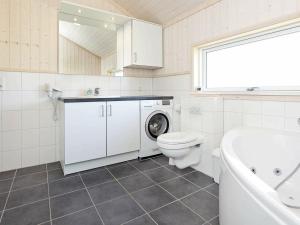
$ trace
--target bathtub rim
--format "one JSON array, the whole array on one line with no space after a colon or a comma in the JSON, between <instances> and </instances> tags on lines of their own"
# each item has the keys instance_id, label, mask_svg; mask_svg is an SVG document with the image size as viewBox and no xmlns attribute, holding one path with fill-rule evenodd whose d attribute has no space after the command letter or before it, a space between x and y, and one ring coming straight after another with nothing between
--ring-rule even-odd
<instances>
[{"instance_id":1,"label":"bathtub rim","mask_svg":"<svg viewBox=\"0 0 300 225\"><path fill-rule=\"evenodd\" d=\"M300 224L300 218L281 202L277 192L271 187L261 179L251 172L249 168L240 160L238 156L235 152L232 142L234 138L243 134L247 132L259 132L263 133L267 132L270 134L277 134L292 136L300 138L300 134L296 132L274 130L272 129L244 127L233 129L227 132L224 136L221 143L221 154L222 170L227 169L233 176L236 181L246 190L251 194L255 201L261 204L276 218L284 224L288 224L289 221L295 224Z\"/></svg>"}]
</instances>

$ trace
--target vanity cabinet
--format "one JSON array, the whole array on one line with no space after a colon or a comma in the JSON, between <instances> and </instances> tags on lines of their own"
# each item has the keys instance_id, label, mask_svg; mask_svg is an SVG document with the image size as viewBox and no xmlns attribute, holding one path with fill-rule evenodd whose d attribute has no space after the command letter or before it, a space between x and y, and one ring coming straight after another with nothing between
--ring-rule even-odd
<instances>
[{"instance_id":1,"label":"vanity cabinet","mask_svg":"<svg viewBox=\"0 0 300 225\"><path fill-rule=\"evenodd\" d=\"M106 102L83 102L77 103L65 104L64 123L64 150L64 154L65 164L70 164L99 158L106 157Z\"/></svg>"},{"instance_id":2,"label":"vanity cabinet","mask_svg":"<svg viewBox=\"0 0 300 225\"><path fill-rule=\"evenodd\" d=\"M107 102L107 156L117 155L120 154L139 150L140 146L140 116L139 101L114 101L112 102Z\"/></svg>"},{"instance_id":3,"label":"vanity cabinet","mask_svg":"<svg viewBox=\"0 0 300 225\"><path fill-rule=\"evenodd\" d=\"M124 32L123 36L124 42L124 47L123 51L124 57L124 67L135 68L143 68L152 69L161 68L163 65L163 45L162 26L160 25L138 20L131 20L124 25Z\"/></svg>"},{"instance_id":4,"label":"vanity cabinet","mask_svg":"<svg viewBox=\"0 0 300 225\"><path fill-rule=\"evenodd\" d=\"M63 125L62 123L64 138L63 146L64 164L67 165L106 157L139 150L140 148L140 122L139 101L115 101L105 102L86 102L70 103L64 104Z\"/></svg>"}]
</instances>

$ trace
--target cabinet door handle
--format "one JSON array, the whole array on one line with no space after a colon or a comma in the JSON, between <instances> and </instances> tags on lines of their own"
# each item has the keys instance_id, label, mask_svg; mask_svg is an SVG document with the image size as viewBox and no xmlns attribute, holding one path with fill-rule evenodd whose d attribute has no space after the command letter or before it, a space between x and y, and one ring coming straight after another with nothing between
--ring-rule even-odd
<instances>
[{"instance_id":1,"label":"cabinet door handle","mask_svg":"<svg viewBox=\"0 0 300 225\"><path fill-rule=\"evenodd\" d=\"M112 105L109 105L109 116L112 116Z\"/></svg>"},{"instance_id":2,"label":"cabinet door handle","mask_svg":"<svg viewBox=\"0 0 300 225\"><path fill-rule=\"evenodd\" d=\"M137 54L138 53L134 52L134 62L137 63Z\"/></svg>"},{"instance_id":3,"label":"cabinet door handle","mask_svg":"<svg viewBox=\"0 0 300 225\"><path fill-rule=\"evenodd\" d=\"M101 106L102 112L102 117L104 117L104 105Z\"/></svg>"}]
</instances>

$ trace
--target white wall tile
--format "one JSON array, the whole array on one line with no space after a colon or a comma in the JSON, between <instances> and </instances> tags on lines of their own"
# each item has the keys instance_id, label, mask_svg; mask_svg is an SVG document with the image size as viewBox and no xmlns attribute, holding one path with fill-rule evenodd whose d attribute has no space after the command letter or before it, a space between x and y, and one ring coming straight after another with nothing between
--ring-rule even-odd
<instances>
[{"instance_id":1,"label":"white wall tile","mask_svg":"<svg viewBox=\"0 0 300 225\"><path fill-rule=\"evenodd\" d=\"M22 110L38 110L39 108L39 101L40 103L39 96L39 91L23 91L22 94Z\"/></svg>"},{"instance_id":2,"label":"white wall tile","mask_svg":"<svg viewBox=\"0 0 300 225\"><path fill-rule=\"evenodd\" d=\"M22 111L22 129L26 129L39 128L39 111L37 110L31 110L29 111Z\"/></svg>"},{"instance_id":3,"label":"white wall tile","mask_svg":"<svg viewBox=\"0 0 300 225\"><path fill-rule=\"evenodd\" d=\"M121 80L121 91L138 91L140 88L140 83L138 78L132 77L122 77Z\"/></svg>"},{"instance_id":4,"label":"white wall tile","mask_svg":"<svg viewBox=\"0 0 300 225\"><path fill-rule=\"evenodd\" d=\"M21 73L19 72L3 72L2 74L4 86L2 89L3 90L7 90L14 91L21 90L22 86L21 77Z\"/></svg>"},{"instance_id":5,"label":"white wall tile","mask_svg":"<svg viewBox=\"0 0 300 225\"><path fill-rule=\"evenodd\" d=\"M3 166L3 170L10 170L18 168L22 167L21 166L21 151L10 151L8 152L3 152L3 163L2 161Z\"/></svg>"},{"instance_id":6,"label":"white wall tile","mask_svg":"<svg viewBox=\"0 0 300 225\"><path fill-rule=\"evenodd\" d=\"M226 132L234 128L241 127L243 123L243 118L242 113L230 112L224 112L224 132Z\"/></svg>"},{"instance_id":7,"label":"white wall tile","mask_svg":"<svg viewBox=\"0 0 300 225\"><path fill-rule=\"evenodd\" d=\"M119 77L110 77L109 80L109 90L120 90L121 88L121 78Z\"/></svg>"},{"instance_id":8,"label":"white wall tile","mask_svg":"<svg viewBox=\"0 0 300 225\"><path fill-rule=\"evenodd\" d=\"M28 130L23 130L22 133L22 148L37 148L39 145L39 129L30 129Z\"/></svg>"},{"instance_id":9,"label":"white wall tile","mask_svg":"<svg viewBox=\"0 0 300 225\"><path fill-rule=\"evenodd\" d=\"M285 103L283 102L267 101L263 101L262 104L262 113L263 115L280 116L284 116L285 110Z\"/></svg>"},{"instance_id":10,"label":"white wall tile","mask_svg":"<svg viewBox=\"0 0 300 225\"><path fill-rule=\"evenodd\" d=\"M59 76L56 74L42 74L44 73L40 74L39 79L39 90L41 91L45 91L46 85L51 85L49 86L55 87L56 83L56 78Z\"/></svg>"},{"instance_id":11,"label":"white wall tile","mask_svg":"<svg viewBox=\"0 0 300 225\"><path fill-rule=\"evenodd\" d=\"M20 110L21 108L22 97L21 93L23 93L20 91L3 91L2 96L2 110L6 111L7 110Z\"/></svg>"},{"instance_id":12,"label":"white wall tile","mask_svg":"<svg viewBox=\"0 0 300 225\"><path fill-rule=\"evenodd\" d=\"M138 90L143 91L152 91L153 87L152 84L152 80L154 79L150 78L139 78L139 83L140 89Z\"/></svg>"},{"instance_id":13,"label":"white wall tile","mask_svg":"<svg viewBox=\"0 0 300 225\"><path fill-rule=\"evenodd\" d=\"M262 125L262 119L261 115L249 114L243 114L243 126L256 127L261 127Z\"/></svg>"},{"instance_id":14,"label":"white wall tile","mask_svg":"<svg viewBox=\"0 0 300 225\"><path fill-rule=\"evenodd\" d=\"M262 127L267 128L274 129L278 129L283 130L285 125L284 117L274 116L263 116L262 121Z\"/></svg>"},{"instance_id":15,"label":"white wall tile","mask_svg":"<svg viewBox=\"0 0 300 225\"><path fill-rule=\"evenodd\" d=\"M53 109L53 105L46 92L42 91L40 91L39 94L39 108L42 110L49 109Z\"/></svg>"},{"instance_id":16,"label":"white wall tile","mask_svg":"<svg viewBox=\"0 0 300 225\"><path fill-rule=\"evenodd\" d=\"M21 111L3 111L2 114L2 130L5 131L12 130L16 130L21 129Z\"/></svg>"},{"instance_id":17,"label":"white wall tile","mask_svg":"<svg viewBox=\"0 0 300 225\"><path fill-rule=\"evenodd\" d=\"M290 117L300 117L300 102L286 102L285 116Z\"/></svg>"},{"instance_id":18,"label":"white wall tile","mask_svg":"<svg viewBox=\"0 0 300 225\"><path fill-rule=\"evenodd\" d=\"M298 123L298 118L287 117L286 119L285 117L285 130L291 131L300 132L300 125Z\"/></svg>"},{"instance_id":19,"label":"white wall tile","mask_svg":"<svg viewBox=\"0 0 300 225\"><path fill-rule=\"evenodd\" d=\"M56 161L55 154L55 146L51 145L53 146L44 146L40 147L40 162L41 164L46 163L48 163Z\"/></svg>"},{"instance_id":20,"label":"white wall tile","mask_svg":"<svg viewBox=\"0 0 300 225\"><path fill-rule=\"evenodd\" d=\"M51 127L55 126L55 121L53 119L53 110L40 110L40 121L39 126L42 127Z\"/></svg>"},{"instance_id":21,"label":"white wall tile","mask_svg":"<svg viewBox=\"0 0 300 225\"><path fill-rule=\"evenodd\" d=\"M26 90L30 91L39 90L39 74L37 73L22 73L22 90Z\"/></svg>"},{"instance_id":22,"label":"white wall tile","mask_svg":"<svg viewBox=\"0 0 300 225\"><path fill-rule=\"evenodd\" d=\"M36 165L40 164L39 161L39 149L37 148L33 148L29 149L23 149L22 152L22 167L27 167Z\"/></svg>"},{"instance_id":23,"label":"white wall tile","mask_svg":"<svg viewBox=\"0 0 300 225\"><path fill-rule=\"evenodd\" d=\"M2 151L6 151L15 150L21 149L21 145L22 135L20 130L15 130L17 131L6 131L2 132L2 147L3 147Z\"/></svg>"},{"instance_id":24,"label":"white wall tile","mask_svg":"<svg viewBox=\"0 0 300 225\"><path fill-rule=\"evenodd\" d=\"M53 128L40 128L40 146L55 145L55 127L51 127Z\"/></svg>"},{"instance_id":25,"label":"white wall tile","mask_svg":"<svg viewBox=\"0 0 300 225\"><path fill-rule=\"evenodd\" d=\"M262 102L260 101L252 101L247 100L243 101L243 111L244 113L253 114L261 114L262 112Z\"/></svg>"},{"instance_id":26,"label":"white wall tile","mask_svg":"<svg viewBox=\"0 0 300 225\"><path fill-rule=\"evenodd\" d=\"M234 112L239 113L243 112L243 101L241 100L224 100L224 111L227 112Z\"/></svg>"}]
</instances>

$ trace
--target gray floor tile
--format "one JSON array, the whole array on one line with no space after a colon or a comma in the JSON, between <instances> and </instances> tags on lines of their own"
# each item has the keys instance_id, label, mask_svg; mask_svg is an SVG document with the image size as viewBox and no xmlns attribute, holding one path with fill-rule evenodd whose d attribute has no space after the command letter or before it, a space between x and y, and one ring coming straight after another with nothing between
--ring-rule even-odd
<instances>
[{"instance_id":1,"label":"gray floor tile","mask_svg":"<svg viewBox=\"0 0 300 225\"><path fill-rule=\"evenodd\" d=\"M44 183L47 183L47 174L46 172L42 172L40 173L36 173L23 176L17 177L15 178L12 189L14 190L27 187L30 186L36 185Z\"/></svg>"},{"instance_id":2,"label":"gray floor tile","mask_svg":"<svg viewBox=\"0 0 300 225\"><path fill-rule=\"evenodd\" d=\"M97 207L102 218L104 222L104 224L109 225L119 225L144 214L144 211L139 207L137 203L128 196L125 196L118 199L113 200L98 206Z\"/></svg>"},{"instance_id":3,"label":"gray floor tile","mask_svg":"<svg viewBox=\"0 0 300 225\"><path fill-rule=\"evenodd\" d=\"M190 167L184 168L185 169L180 169L175 166L168 165L167 167L166 165L166 167L174 172L179 175L183 175L194 171L196 170Z\"/></svg>"},{"instance_id":4,"label":"gray floor tile","mask_svg":"<svg viewBox=\"0 0 300 225\"><path fill-rule=\"evenodd\" d=\"M46 171L46 165L44 164L42 165L40 165L28 167L22 168L17 170L16 176L21 176L30 174L35 173Z\"/></svg>"},{"instance_id":5,"label":"gray floor tile","mask_svg":"<svg viewBox=\"0 0 300 225\"><path fill-rule=\"evenodd\" d=\"M27 205L9 210L5 211L1 223L1 225L35 225L40 223L45 222L50 220L49 201L50 200L45 200L43 201L42 201Z\"/></svg>"},{"instance_id":6,"label":"gray floor tile","mask_svg":"<svg viewBox=\"0 0 300 225\"><path fill-rule=\"evenodd\" d=\"M212 220L210 222L211 225L219 225L219 217L217 217Z\"/></svg>"},{"instance_id":7,"label":"gray floor tile","mask_svg":"<svg viewBox=\"0 0 300 225\"><path fill-rule=\"evenodd\" d=\"M206 188L204 189L207 191L217 197L219 196L219 185L215 183L214 185L213 183L213 185Z\"/></svg>"},{"instance_id":8,"label":"gray floor tile","mask_svg":"<svg viewBox=\"0 0 300 225\"><path fill-rule=\"evenodd\" d=\"M43 184L41 185L35 186L11 192L8 200L6 208L11 208L22 205L27 204L44 199L47 199L48 197L48 186L47 184Z\"/></svg>"},{"instance_id":9,"label":"gray floor tile","mask_svg":"<svg viewBox=\"0 0 300 225\"><path fill-rule=\"evenodd\" d=\"M196 191L197 190L199 190L199 188L195 185L184 179L180 177L173 179L160 184L160 185L177 198L181 198Z\"/></svg>"},{"instance_id":10,"label":"gray floor tile","mask_svg":"<svg viewBox=\"0 0 300 225\"><path fill-rule=\"evenodd\" d=\"M200 172L196 171L191 173L190 173L186 175L184 175L185 178L197 185L201 187L205 187L209 185L210 184L214 183L213 179L210 177Z\"/></svg>"},{"instance_id":11,"label":"gray floor tile","mask_svg":"<svg viewBox=\"0 0 300 225\"><path fill-rule=\"evenodd\" d=\"M114 179L110 173L104 168L103 169L95 170L97 171L81 174L83 181L87 187L92 186L103 183L110 181L111 181Z\"/></svg>"},{"instance_id":12,"label":"gray floor tile","mask_svg":"<svg viewBox=\"0 0 300 225\"><path fill-rule=\"evenodd\" d=\"M171 171L163 167L162 167L148 171L145 172L151 179L158 183L174 178L178 176L178 175Z\"/></svg>"},{"instance_id":13,"label":"gray floor tile","mask_svg":"<svg viewBox=\"0 0 300 225\"><path fill-rule=\"evenodd\" d=\"M50 199L50 203L52 218L56 218L67 214L73 212L86 208L92 205L92 203L86 190L80 190L71 193L56 197Z\"/></svg>"},{"instance_id":14,"label":"gray floor tile","mask_svg":"<svg viewBox=\"0 0 300 225\"><path fill-rule=\"evenodd\" d=\"M130 165L128 164L123 164L125 165L121 165L116 167L109 168L110 172L115 176L113 177L120 178L131 175L138 173L139 171Z\"/></svg>"},{"instance_id":15,"label":"gray floor tile","mask_svg":"<svg viewBox=\"0 0 300 225\"><path fill-rule=\"evenodd\" d=\"M49 171L57 169L61 169L61 164L58 160L58 162L48 163L47 166L47 170Z\"/></svg>"},{"instance_id":16,"label":"gray floor tile","mask_svg":"<svg viewBox=\"0 0 300 225\"><path fill-rule=\"evenodd\" d=\"M15 174L15 171L17 170L12 170L8 171L0 172L0 180L5 180L6 179L13 178Z\"/></svg>"},{"instance_id":17,"label":"gray floor tile","mask_svg":"<svg viewBox=\"0 0 300 225\"><path fill-rule=\"evenodd\" d=\"M102 223L94 207L87 209L74 214L68 215L64 217L57 219L53 220L52 223L54 225L102 225Z\"/></svg>"},{"instance_id":18,"label":"gray floor tile","mask_svg":"<svg viewBox=\"0 0 300 225\"><path fill-rule=\"evenodd\" d=\"M139 173L139 174L134 175L120 179L119 182L125 187L128 192L132 192L135 191L148 187L155 184L154 183L154 182L150 180L150 179L143 175L144 174Z\"/></svg>"},{"instance_id":19,"label":"gray floor tile","mask_svg":"<svg viewBox=\"0 0 300 225\"><path fill-rule=\"evenodd\" d=\"M54 170L48 171L48 182L51 182L56 180L63 179L68 177L72 177L73 176L78 175L78 173L70 174L65 176L63 173L62 169L58 169Z\"/></svg>"},{"instance_id":20,"label":"gray floor tile","mask_svg":"<svg viewBox=\"0 0 300 225\"><path fill-rule=\"evenodd\" d=\"M175 202L151 213L150 214L152 217L157 223L157 224L164 225L193 225L200 225L204 223L204 221L198 216L186 207L179 202Z\"/></svg>"},{"instance_id":21,"label":"gray floor tile","mask_svg":"<svg viewBox=\"0 0 300 225\"><path fill-rule=\"evenodd\" d=\"M0 193L8 192L11 186L13 180L11 179L7 180L0 181Z\"/></svg>"},{"instance_id":22,"label":"gray floor tile","mask_svg":"<svg viewBox=\"0 0 300 225\"><path fill-rule=\"evenodd\" d=\"M156 225L156 224L148 215L144 215L144 216L139 217L124 224L125 225Z\"/></svg>"},{"instance_id":23,"label":"gray floor tile","mask_svg":"<svg viewBox=\"0 0 300 225\"><path fill-rule=\"evenodd\" d=\"M0 194L0 211L2 211L4 208L8 194L9 193L3 193L5 194ZM0 214L1 216L1 213Z\"/></svg>"},{"instance_id":24,"label":"gray floor tile","mask_svg":"<svg viewBox=\"0 0 300 225\"><path fill-rule=\"evenodd\" d=\"M134 166L135 167L139 170L144 171L155 168L160 167L161 165L150 159L146 159L148 160L139 161L141 160L135 160L129 161L129 164Z\"/></svg>"},{"instance_id":25,"label":"gray floor tile","mask_svg":"<svg viewBox=\"0 0 300 225\"><path fill-rule=\"evenodd\" d=\"M121 196L126 195L126 191L116 182L114 181L112 182L106 183L95 186L88 189L89 192L95 204L98 204L112 199L117 198Z\"/></svg>"},{"instance_id":26,"label":"gray floor tile","mask_svg":"<svg viewBox=\"0 0 300 225\"><path fill-rule=\"evenodd\" d=\"M138 203L139 202L146 211L150 211L169 203L175 200L174 197L173 197L161 188L157 186L153 186L139 191L132 194Z\"/></svg>"},{"instance_id":27,"label":"gray floor tile","mask_svg":"<svg viewBox=\"0 0 300 225\"><path fill-rule=\"evenodd\" d=\"M163 156L159 156L151 159L153 160L157 163L161 165L169 165L169 158L166 158L168 157L161 155Z\"/></svg>"},{"instance_id":28,"label":"gray floor tile","mask_svg":"<svg viewBox=\"0 0 300 225\"><path fill-rule=\"evenodd\" d=\"M219 212L218 199L216 198L210 194L204 191L200 191L196 193L183 199L182 201L188 206L200 215L206 220L209 220L218 215Z\"/></svg>"},{"instance_id":29,"label":"gray floor tile","mask_svg":"<svg viewBox=\"0 0 300 225\"><path fill-rule=\"evenodd\" d=\"M63 179L59 180L49 183L49 192L50 196L53 196L62 194L80 189L84 188L84 185L80 177L78 175L76 176L70 177Z\"/></svg>"}]
</instances>

